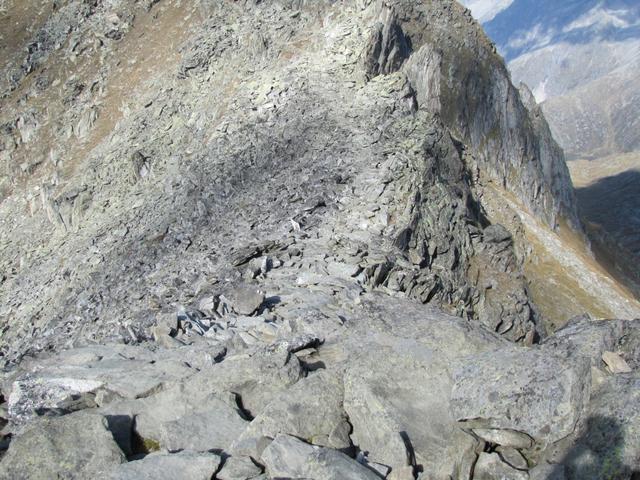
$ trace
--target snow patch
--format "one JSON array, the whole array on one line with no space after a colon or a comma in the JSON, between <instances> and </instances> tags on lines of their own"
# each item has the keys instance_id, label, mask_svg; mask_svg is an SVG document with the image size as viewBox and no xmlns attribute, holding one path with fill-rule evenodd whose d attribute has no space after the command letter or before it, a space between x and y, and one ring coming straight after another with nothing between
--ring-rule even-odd
<instances>
[{"instance_id":1,"label":"snow patch","mask_svg":"<svg viewBox=\"0 0 640 480\"><path fill-rule=\"evenodd\" d=\"M510 6L515 0L461 0L461 3L470 9L473 15L479 22L484 23L491 21L498 14Z\"/></svg>"}]
</instances>

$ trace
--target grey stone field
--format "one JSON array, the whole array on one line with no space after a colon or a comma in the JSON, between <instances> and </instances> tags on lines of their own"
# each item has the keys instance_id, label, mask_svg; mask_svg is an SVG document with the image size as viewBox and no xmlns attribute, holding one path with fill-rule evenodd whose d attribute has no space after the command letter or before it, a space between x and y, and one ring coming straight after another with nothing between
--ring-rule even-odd
<instances>
[{"instance_id":1,"label":"grey stone field","mask_svg":"<svg viewBox=\"0 0 640 480\"><path fill-rule=\"evenodd\" d=\"M590 253L563 153L526 85L515 87L501 57L467 9L452 0L4 0L0 8L0 480L42 479L183 480L315 479L462 480L639 480L640 470L640 304L630 291L599 265Z\"/></svg>"}]
</instances>

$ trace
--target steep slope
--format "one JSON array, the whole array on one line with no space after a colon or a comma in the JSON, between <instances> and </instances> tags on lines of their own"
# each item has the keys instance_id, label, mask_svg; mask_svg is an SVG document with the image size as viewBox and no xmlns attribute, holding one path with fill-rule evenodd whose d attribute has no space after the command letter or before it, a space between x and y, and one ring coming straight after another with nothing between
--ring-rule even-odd
<instances>
[{"instance_id":1,"label":"steep slope","mask_svg":"<svg viewBox=\"0 0 640 480\"><path fill-rule=\"evenodd\" d=\"M576 259L562 239L570 234L583 241L573 190L563 156L531 94L516 90L496 50L466 10L454 1L284 0L270 2L206 0L196 3L173 0L91 2L71 1L46 4L25 49L11 51L2 99L3 175L0 240L3 373L0 386L6 414L0 478L193 478L434 479L535 478L562 471L572 480L614 472L628 479L640 466L634 447L640 424L637 399L640 329L637 321L576 318L552 335L546 329L567 323L530 292L547 278L527 275L526 226L539 228L554 254ZM640 311L637 304L612 288L596 290L584 298L628 318ZM582 297L592 282L557 292L553 302ZM602 313L592 306L574 302L561 314ZM495 206L521 211L522 224ZM615 458L601 452L614 445Z\"/></svg>"},{"instance_id":2,"label":"steep slope","mask_svg":"<svg viewBox=\"0 0 640 480\"><path fill-rule=\"evenodd\" d=\"M27 351L93 338L147 338L157 312L189 304L202 287L226 275L231 251L264 238L281 238L289 220L304 215L295 199L323 198L323 212L331 218L361 170L363 159L391 162L402 181L382 184L404 193L374 219L388 219L366 243L382 242L380 253L409 258L410 282L395 288L509 331L514 340L532 336L536 310L527 299L518 261L501 247L507 276L499 281L487 266L495 263L479 232L487 225L473 192L473 178L478 172L504 186L546 224L577 223L572 191L562 156L550 136L539 135L492 46L468 15L460 26L460 40L451 39L449 27L463 12L454 4L397 5L395 14L379 12L382 29L374 35L356 28L356 19L312 27L328 5L307 6L295 17L284 4L252 8L215 2L196 8L169 2L150 9L120 1L111 6L81 7L73 2L55 11L36 36L53 37L63 30L69 37L38 43L37 55L14 57L25 77L6 92L4 169L7 197L0 207L7 222L2 231L5 359L13 359ZM409 58L392 87L375 80L399 68ZM381 284L396 263L384 260L380 267L386 274L373 282ZM407 151L395 160L388 158L402 140ZM147 37L143 51L134 51L139 37ZM264 10L276 24L258 20ZM64 65L73 65L73 77L68 77ZM481 288L497 281L505 288ZM471 266L488 275L478 279Z\"/></svg>"},{"instance_id":3,"label":"steep slope","mask_svg":"<svg viewBox=\"0 0 640 480\"><path fill-rule=\"evenodd\" d=\"M640 240L640 231L635 227L633 194L640 186L634 172L639 144L640 84L640 8L636 2L583 0L558 3L517 0L513 2L465 2L484 23L490 36L496 41L499 50L509 61L509 68L515 82L523 82L531 87L536 100L540 102L554 137L563 148L569 160L590 160L592 165L580 162L573 166L574 179L583 187L578 194L581 214L597 259L623 286L638 294L637 272L639 265L633 246ZM599 183L600 188L587 188L583 173L588 173L588 184ZM608 179L606 172L615 170L618 179ZM617 166L628 165L628 171L621 171Z\"/></svg>"}]
</instances>

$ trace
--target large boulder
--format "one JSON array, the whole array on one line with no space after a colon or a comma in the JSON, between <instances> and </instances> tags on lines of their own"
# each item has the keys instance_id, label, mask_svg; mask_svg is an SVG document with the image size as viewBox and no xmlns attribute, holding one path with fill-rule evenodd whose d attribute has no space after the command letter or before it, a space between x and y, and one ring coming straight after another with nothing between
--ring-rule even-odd
<instances>
[{"instance_id":1,"label":"large boulder","mask_svg":"<svg viewBox=\"0 0 640 480\"><path fill-rule=\"evenodd\" d=\"M256 439L262 437L275 437L279 434L287 434L305 439L313 444L338 449L347 449L351 444L349 437L350 427L347 416L342 407L344 392L341 376L334 373L320 371L300 381L290 388L276 396L251 423L241 437L239 446L251 439Z\"/></svg>"},{"instance_id":2,"label":"large boulder","mask_svg":"<svg viewBox=\"0 0 640 480\"><path fill-rule=\"evenodd\" d=\"M120 415L135 419L133 427L138 441L142 443L142 449L150 450L161 448L176 451L185 449L195 451L206 451L214 449L227 449L237 439L247 426L247 421L242 418L238 409L233 406L231 398L222 399L212 394L194 395L182 384L178 384L147 398L115 405L108 409L110 418Z\"/></svg>"},{"instance_id":3,"label":"large boulder","mask_svg":"<svg viewBox=\"0 0 640 480\"><path fill-rule=\"evenodd\" d=\"M46 417L35 421L20 435L13 440L8 451L0 463L0 480L47 480L58 478L83 480L91 478L98 478L125 461L125 457L108 430L106 421L102 416L81 412L60 417Z\"/></svg>"},{"instance_id":4,"label":"large boulder","mask_svg":"<svg viewBox=\"0 0 640 480\"><path fill-rule=\"evenodd\" d=\"M583 357L576 357L570 362L547 351L538 349L509 347L505 349L484 353L468 358L464 365L454 372L455 383L451 395L451 412L462 427L469 429L502 429L523 433L530 437L540 446L545 446L572 434L578 422L584 414L589 399L591 382L589 361Z\"/></svg>"},{"instance_id":5,"label":"large boulder","mask_svg":"<svg viewBox=\"0 0 640 480\"><path fill-rule=\"evenodd\" d=\"M163 390L144 398L113 403L100 410L110 419L119 423L117 434L120 443L142 442L144 449L155 448L165 448L171 451L185 449L200 451L215 449L227 450L240 436L247 426L247 419L263 411L275 396L297 382L303 374L300 362L287 351L272 351L262 347L248 353L227 357L223 362L204 369L180 382L166 385ZM127 418L130 425L135 417L133 429L138 438L126 439L128 431Z\"/></svg>"},{"instance_id":6,"label":"large boulder","mask_svg":"<svg viewBox=\"0 0 640 480\"><path fill-rule=\"evenodd\" d=\"M613 351L617 348L618 342L624 335L628 322L621 320L593 320L586 316L582 316L571 319L566 325L544 340L542 347L557 354L561 354L569 358L580 356L589 358L593 366L598 367L602 366L602 356L604 352Z\"/></svg>"},{"instance_id":7,"label":"large boulder","mask_svg":"<svg viewBox=\"0 0 640 480\"><path fill-rule=\"evenodd\" d=\"M184 382L185 389L194 396L200 396L207 392L231 392L238 396L247 415L253 417L258 416L277 394L294 384L303 377L303 369L298 359L287 350L272 351L267 348L258 348L247 353L226 357L223 363L216 364L213 368L205 370L194 375Z\"/></svg>"},{"instance_id":8,"label":"large boulder","mask_svg":"<svg viewBox=\"0 0 640 480\"><path fill-rule=\"evenodd\" d=\"M444 479L469 471L475 459L476 440L461 429L449 411L449 402L452 386L451 369L461 361L464 356L495 349L507 344L504 340L467 321L395 299L389 299L385 302L364 304L366 318L353 328L363 328L350 345L350 358L345 367L344 386L345 393L344 408L353 427L352 440L366 454L369 461L387 466L396 472L411 467L421 468L427 478Z\"/></svg>"}]
</instances>

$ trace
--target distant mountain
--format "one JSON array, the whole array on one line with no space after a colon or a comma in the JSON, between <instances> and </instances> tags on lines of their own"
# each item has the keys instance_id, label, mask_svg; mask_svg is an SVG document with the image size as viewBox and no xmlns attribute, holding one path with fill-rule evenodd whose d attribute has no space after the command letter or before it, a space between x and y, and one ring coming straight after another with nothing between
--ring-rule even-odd
<instances>
[{"instance_id":1,"label":"distant mountain","mask_svg":"<svg viewBox=\"0 0 640 480\"><path fill-rule=\"evenodd\" d=\"M608 41L623 42L627 40L640 38L640 3L636 0L553 0L471 1L465 3L475 11L483 4L493 6L494 14L483 19L485 29L491 38L499 45L501 52L507 61L511 61L523 55L542 48L563 43L574 45L582 45L595 42ZM486 5L481 12L492 10Z\"/></svg>"},{"instance_id":2,"label":"distant mountain","mask_svg":"<svg viewBox=\"0 0 640 480\"><path fill-rule=\"evenodd\" d=\"M564 148L568 158L597 158L618 153L640 150L640 21L640 2L636 0L511 0L468 0L464 2L484 24L485 29L509 64L514 82L524 82L531 88L538 102L542 102L544 110L555 137Z\"/></svg>"}]
</instances>

